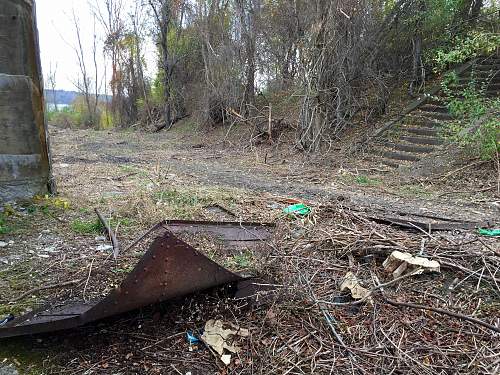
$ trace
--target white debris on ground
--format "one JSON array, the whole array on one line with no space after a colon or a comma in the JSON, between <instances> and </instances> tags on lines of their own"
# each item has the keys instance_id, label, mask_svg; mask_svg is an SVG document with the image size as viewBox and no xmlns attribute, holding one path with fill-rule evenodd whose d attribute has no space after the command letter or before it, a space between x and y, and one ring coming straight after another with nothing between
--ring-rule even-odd
<instances>
[{"instance_id":1,"label":"white debris on ground","mask_svg":"<svg viewBox=\"0 0 500 375\"><path fill-rule=\"evenodd\" d=\"M232 342L236 336L245 337L249 337L249 331L246 329L235 327L220 320L210 320L206 323L204 332L201 338L205 344L209 346L219 354L221 360L225 365L229 365L231 362L231 355L239 352L242 349ZM235 329L225 329L224 326L231 326Z\"/></svg>"},{"instance_id":2,"label":"white debris on ground","mask_svg":"<svg viewBox=\"0 0 500 375\"><path fill-rule=\"evenodd\" d=\"M347 290L350 291L352 298L358 300L366 298L370 296L370 291L362 286L361 285L358 279L352 272L348 272L345 276L341 284L340 289L342 293Z\"/></svg>"},{"instance_id":3,"label":"white debris on ground","mask_svg":"<svg viewBox=\"0 0 500 375\"><path fill-rule=\"evenodd\" d=\"M104 244L97 246L96 250L104 252L108 251L113 250L113 246Z\"/></svg>"},{"instance_id":4,"label":"white debris on ground","mask_svg":"<svg viewBox=\"0 0 500 375\"><path fill-rule=\"evenodd\" d=\"M392 273L394 280L406 273L421 274L425 272L440 272L440 263L436 261L421 257L410 255L412 254L395 251L384 261L383 266L386 272Z\"/></svg>"}]
</instances>

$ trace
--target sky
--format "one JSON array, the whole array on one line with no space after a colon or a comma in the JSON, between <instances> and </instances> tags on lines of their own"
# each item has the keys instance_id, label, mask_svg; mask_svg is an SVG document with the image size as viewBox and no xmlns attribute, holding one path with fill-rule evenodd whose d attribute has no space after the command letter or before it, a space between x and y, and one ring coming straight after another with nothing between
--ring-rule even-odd
<instances>
[{"instance_id":1,"label":"sky","mask_svg":"<svg viewBox=\"0 0 500 375\"><path fill-rule=\"evenodd\" d=\"M92 52L94 21L90 5L86 0L36 0L37 12L37 21L39 33L42 67L46 81L46 77L51 69L56 71L56 88L72 91L76 90L74 83L79 75L79 67L76 53L74 49L76 42L75 26L72 21L73 9L78 19L81 30L82 42L89 70L93 65L92 60ZM102 41L104 37L104 29L97 23L96 32L99 41L98 52L98 74L101 80L104 76L105 59L102 55ZM146 59L151 70L154 65L154 46L150 45L145 49L148 55ZM131 7L132 0L123 0L125 9ZM104 93L104 87L99 92ZM108 67L108 75L110 70Z\"/></svg>"}]
</instances>

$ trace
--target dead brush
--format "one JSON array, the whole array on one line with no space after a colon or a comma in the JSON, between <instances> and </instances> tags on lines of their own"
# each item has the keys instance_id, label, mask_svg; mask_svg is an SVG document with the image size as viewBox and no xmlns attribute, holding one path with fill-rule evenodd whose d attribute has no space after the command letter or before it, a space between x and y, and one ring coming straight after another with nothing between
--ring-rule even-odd
<instances>
[{"instance_id":1,"label":"dead brush","mask_svg":"<svg viewBox=\"0 0 500 375\"><path fill-rule=\"evenodd\" d=\"M458 236L405 231L374 223L340 206L321 207L313 221L284 221L280 224L278 239L268 260L267 268L283 288L267 311L261 314L262 324L257 334L253 336L250 352L254 354L253 368L260 373L335 373L339 374L410 373L438 374L445 373L495 374L499 368L498 352L500 344L495 338L499 333L478 324L464 320L461 316L477 319L494 327L498 327L499 305L498 257L483 239L465 234ZM406 251L440 261L443 271L436 275L405 276L395 281L383 271L382 262L394 250ZM353 272L370 293L373 303L354 301L350 296L340 292L339 286L347 271ZM434 312L411 306L393 306L391 301L433 308ZM440 308L457 316L436 313Z\"/></svg>"}]
</instances>

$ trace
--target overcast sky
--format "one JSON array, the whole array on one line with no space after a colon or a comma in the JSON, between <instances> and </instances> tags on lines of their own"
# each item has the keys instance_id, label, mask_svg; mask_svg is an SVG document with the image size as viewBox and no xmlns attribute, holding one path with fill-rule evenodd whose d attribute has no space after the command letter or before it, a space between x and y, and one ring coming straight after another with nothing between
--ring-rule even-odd
<instances>
[{"instance_id":1,"label":"overcast sky","mask_svg":"<svg viewBox=\"0 0 500 375\"><path fill-rule=\"evenodd\" d=\"M76 54L73 48L76 44L75 28L72 20L73 8L79 20L84 48L87 56L89 68L93 66L91 62L92 56L92 45L94 22L90 5L86 0L37 0L37 18L39 33L42 64L44 74L46 77L51 65L53 69L57 66L57 89L75 90L74 82L79 75L79 68ZM102 55L102 40L104 36L103 29L97 24L97 34L100 41L98 59L99 73L103 78L104 70L104 59ZM151 45L145 50L149 50L147 58L149 69L153 69L155 53ZM125 8L130 7L132 0L124 0Z\"/></svg>"}]
</instances>

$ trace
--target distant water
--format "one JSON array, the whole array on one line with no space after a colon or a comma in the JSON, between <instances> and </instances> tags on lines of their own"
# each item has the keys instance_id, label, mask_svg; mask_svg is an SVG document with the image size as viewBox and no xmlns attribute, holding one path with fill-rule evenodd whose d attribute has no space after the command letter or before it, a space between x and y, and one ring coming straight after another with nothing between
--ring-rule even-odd
<instances>
[{"instance_id":1,"label":"distant water","mask_svg":"<svg viewBox=\"0 0 500 375\"><path fill-rule=\"evenodd\" d=\"M47 103L47 107L48 111L51 111L55 110L56 107L54 103ZM57 104L57 109L60 110L61 110L70 106L69 104Z\"/></svg>"}]
</instances>

